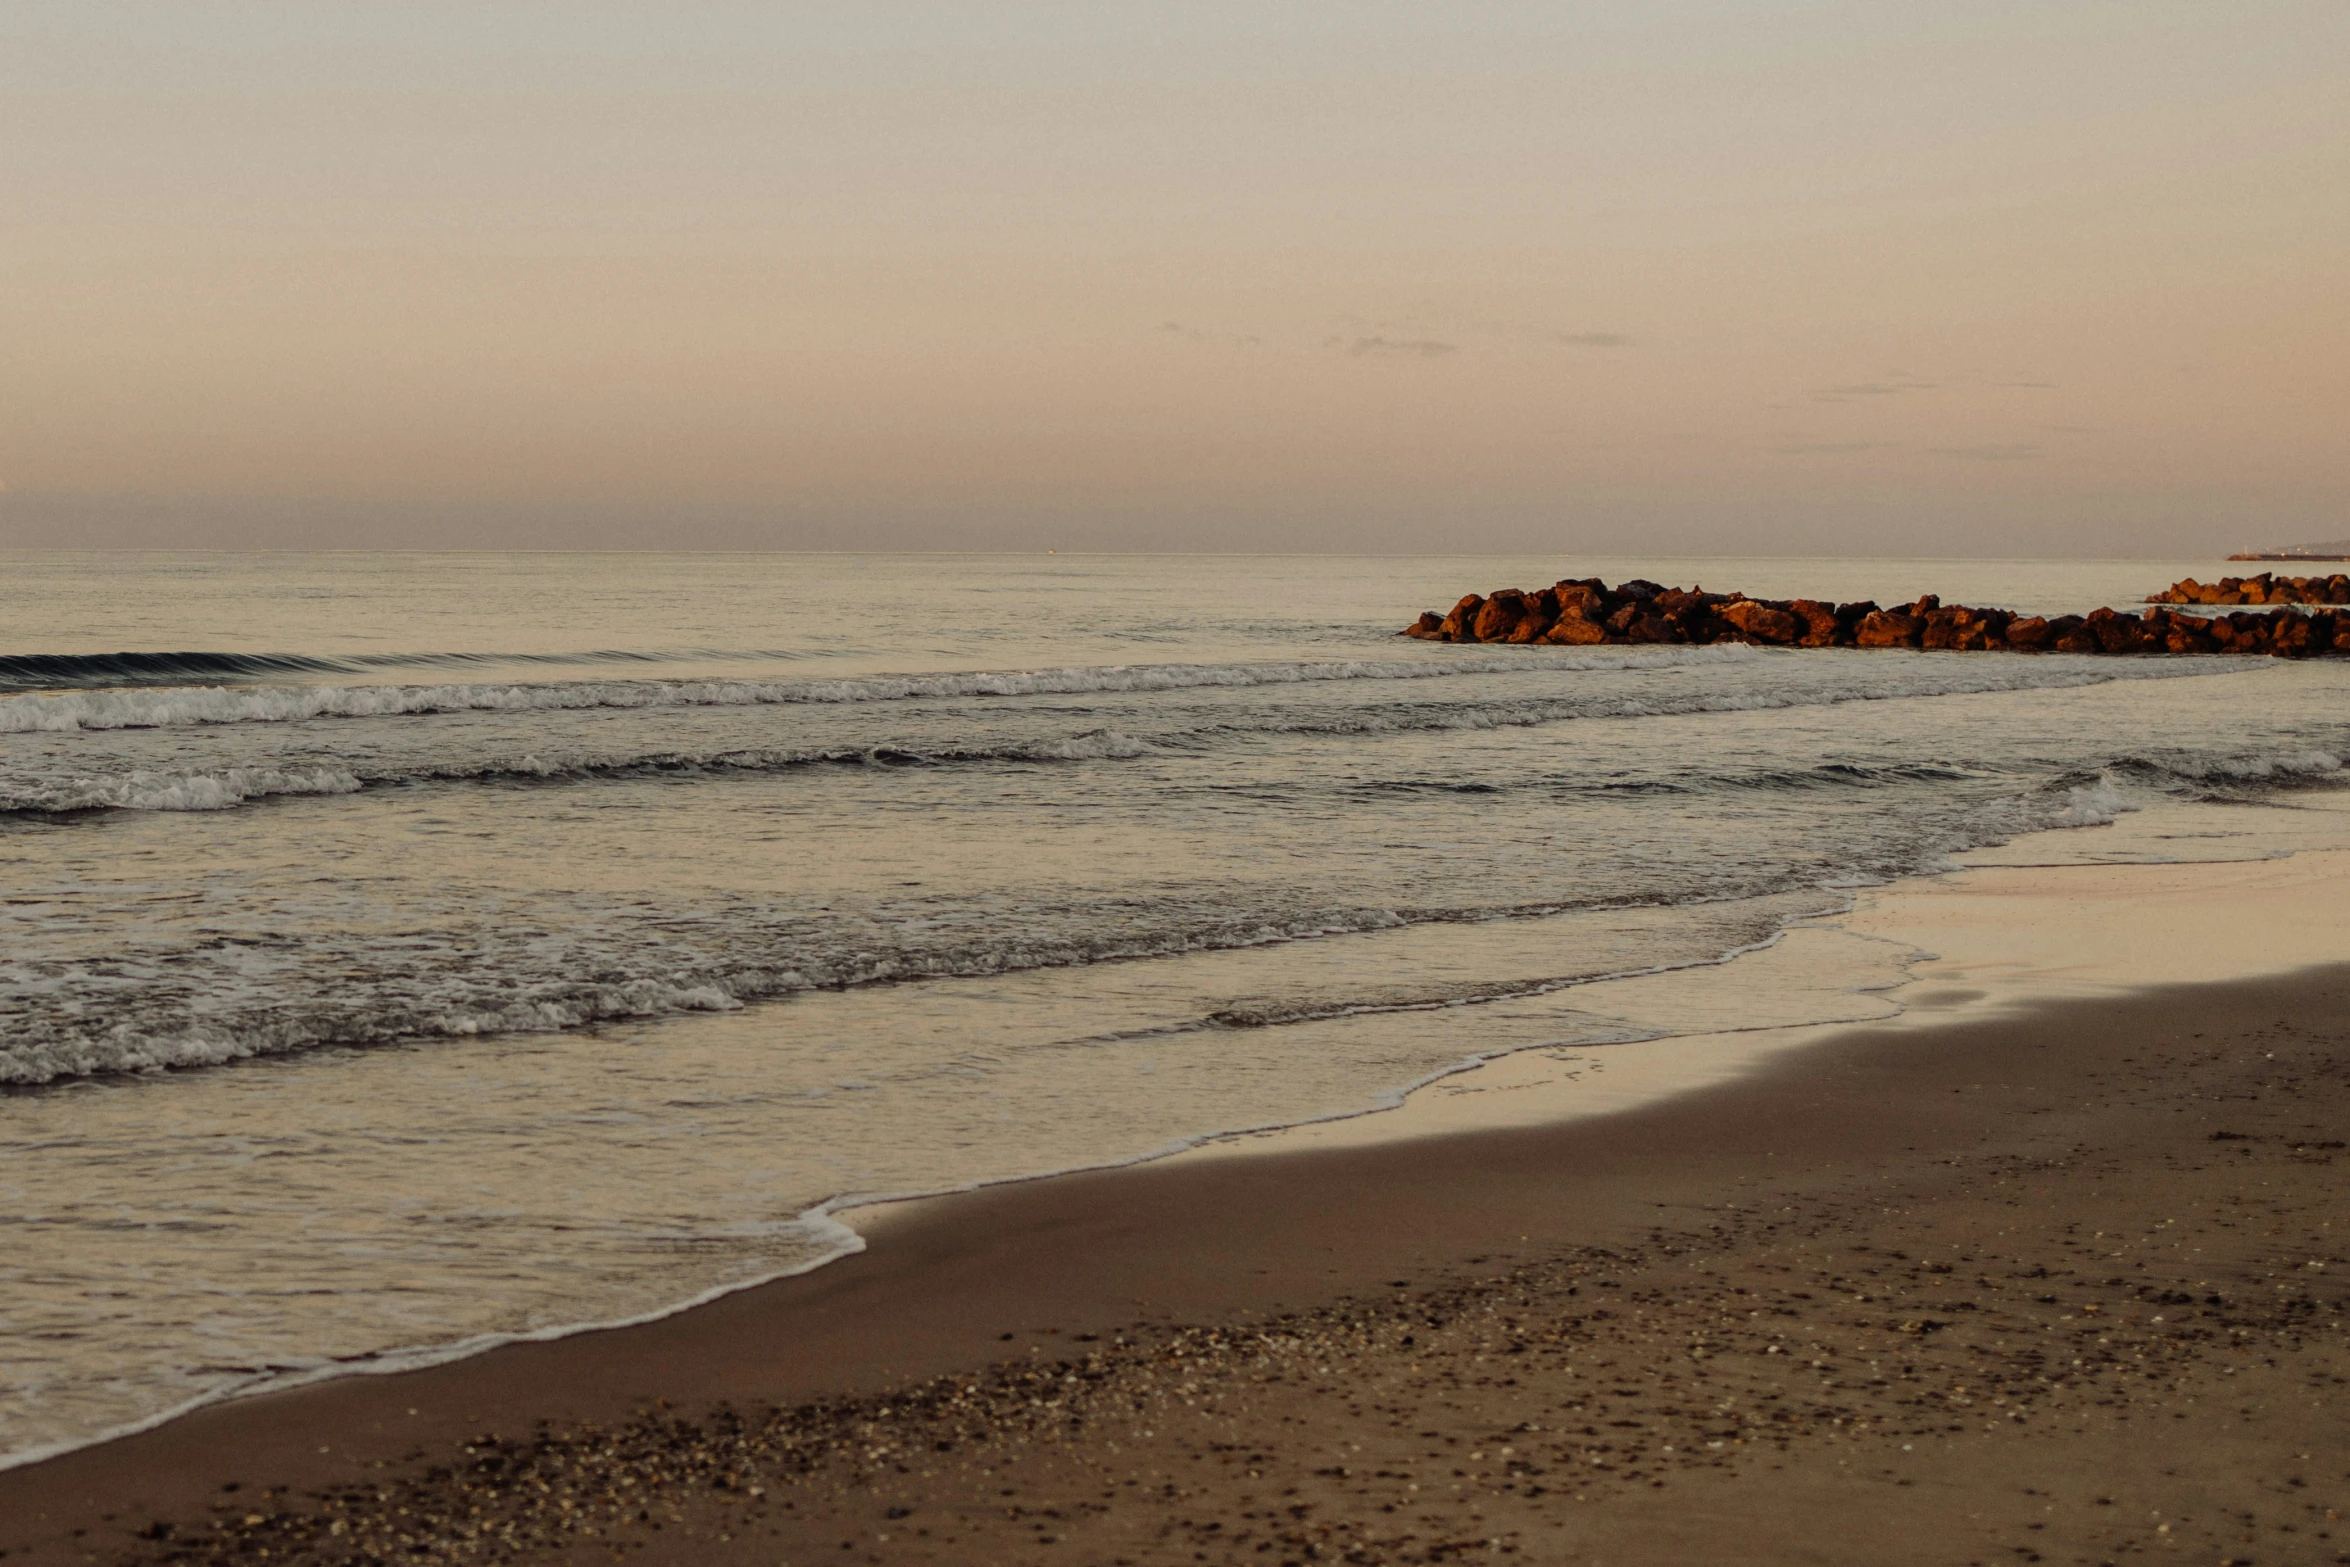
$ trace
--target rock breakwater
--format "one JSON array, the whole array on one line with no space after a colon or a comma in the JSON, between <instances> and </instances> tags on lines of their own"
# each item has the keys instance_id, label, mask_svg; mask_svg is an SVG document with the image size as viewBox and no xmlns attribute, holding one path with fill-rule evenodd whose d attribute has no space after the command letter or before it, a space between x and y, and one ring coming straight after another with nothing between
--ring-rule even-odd
<instances>
[{"instance_id":1,"label":"rock breakwater","mask_svg":"<svg viewBox=\"0 0 2350 1567\"><path fill-rule=\"evenodd\" d=\"M1425 612L1400 634L1432 641L1561 645L1747 643L1772 646L2124 654L2232 654L2298 657L2350 653L2350 615L2281 607L2257 614L2197 615L2157 606L2139 614L2100 608L2083 615L2029 616L1999 608L1945 605L1933 594L1890 608L1868 601L1840 603L1804 598L1780 600L1668 587L1638 578L1612 585L1595 578L1563 581L1540 590L1500 589L1490 595L1468 594L1447 613ZM2343 600L2250 600L2158 599L2153 603L2350 603L2350 578L2284 580L2345 583Z\"/></svg>"},{"instance_id":2,"label":"rock breakwater","mask_svg":"<svg viewBox=\"0 0 2350 1567\"><path fill-rule=\"evenodd\" d=\"M2350 605L2350 575L2339 573L2323 577L2280 577L2265 572L2251 578L2223 577L2208 585L2189 577L2148 598L2149 604L2187 604L2207 606L2244 605Z\"/></svg>"}]
</instances>

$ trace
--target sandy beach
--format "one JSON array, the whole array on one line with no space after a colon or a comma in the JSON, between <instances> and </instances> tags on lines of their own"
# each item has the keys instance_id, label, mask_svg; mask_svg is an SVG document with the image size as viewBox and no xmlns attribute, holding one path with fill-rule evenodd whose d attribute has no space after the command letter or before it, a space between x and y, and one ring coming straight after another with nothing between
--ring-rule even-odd
<instances>
[{"instance_id":1,"label":"sandy beach","mask_svg":"<svg viewBox=\"0 0 2350 1567\"><path fill-rule=\"evenodd\" d=\"M32 4L0 19L7 189L0 481L0 1567L1285 1567L1515 1561L1581 1567L2350 1567L2350 370L2350 6L1400 6Z\"/></svg>"},{"instance_id":2,"label":"sandy beach","mask_svg":"<svg viewBox=\"0 0 2350 1567\"><path fill-rule=\"evenodd\" d=\"M1754 1029L1595 1051L1523 1054L1425 1090L1399 1112L1211 1146L1171 1160L862 1212L863 1255L652 1324L503 1349L417 1374L353 1378L211 1408L152 1431L0 1475L0 1543L14 1561L1413 1562L1500 1557L1583 1562L2350 1561L2343 1220L2350 1108L2350 966L2323 962L2345 927L2336 855L2236 865L1987 867L1865 895L1856 911L1742 962L1818 961L1817 943L1863 941L1929 950L1874 1022Z\"/></svg>"}]
</instances>

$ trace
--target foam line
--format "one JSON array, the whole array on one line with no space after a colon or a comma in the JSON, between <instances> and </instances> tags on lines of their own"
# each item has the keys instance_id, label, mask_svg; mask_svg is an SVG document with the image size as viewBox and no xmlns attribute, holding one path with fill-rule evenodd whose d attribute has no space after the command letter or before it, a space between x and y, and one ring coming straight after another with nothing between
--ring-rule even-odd
<instances>
[{"instance_id":1,"label":"foam line","mask_svg":"<svg viewBox=\"0 0 2350 1567\"><path fill-rule=\"evenodd\" d=\"M1767 660L1833 658L1836 654L1790 654L1730 643L1719 647L1568 651L1529 648L1465 659L1096 666L1017 671L952 673L779 683L750 681L601 681L400 686L366 685L177 686L0 697L0 734L429 715L458 712L852 703L1224 689L1362 680L1453 680L1480 675L1592 672L1711 666L1756 666ZM1836 684L1858 696L2060 688L2115 680L2236 672L2243 661L2212 658L2138 666L2058 656L1996 660L1966 655L1866 656L1870 668Z\"/></svg>"}]
</instances>

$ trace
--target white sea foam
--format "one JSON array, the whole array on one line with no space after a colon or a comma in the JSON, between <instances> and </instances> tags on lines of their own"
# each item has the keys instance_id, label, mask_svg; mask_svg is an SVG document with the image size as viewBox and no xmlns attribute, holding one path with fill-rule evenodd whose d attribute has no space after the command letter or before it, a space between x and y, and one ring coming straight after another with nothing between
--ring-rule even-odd
<instances>
[{"instance_id":1,"label":"white sea foam","mask_svg":"<svg viewBox=\"0 0 2350 1567\"><path fill-rule=\"evenodd\" d=\"M165 687L0 698L0 733L108 729L432 714L465 711L855 703L923 699L1145 692L1360 679L1419 679L1553 667L1598 667L1604 663L1648 667L1745 649L1666 649L1602 659L1590 654L1546 659L1539 665L1527 656L1462 659L1105 666L788 682L716 681L604 681L396 686L211 686Z\"/></svg>"},{"instance_id":2,"label":"white sea foam","mask_svg":"<svg viewBox=\"0 0 2350 1567\"><path fill-rule=\"evenodd\" d=\"M60 773L45 764L0 766L0 811L213 810L278 795L349 793L372 783L607 776L645 767L742 772L826 765L1121 761L1164 748L1198 751L1231 736L1355 737L1418 732L1496 731L1574 721L1688 716L2081 687L2242 671L2244 662L2209 659L2156 661L1867 654L1828 663L1731 644L1713 648L1632 650L1538 662L1512 656L1441 665L1359 662L1305 665L1141 666L778 686L719 683L673 686L625 682L503 687L162 689L0 699L0 724L63 730L296 721L305 717L443 713L495 705L520 713L596 707L660 708L802 702L881 702L926 695L1134 692L1526 671L1671 670L1697 663L1738 666L1739 680L1547 684L1530 693L1514 685L1424 700L1217 711L1203 724L1194 709L1167 713L1177 726L1142 737L1108 726L1060 737L991 739L981 730L852 746L560 751L547 747L484 755L470 746L310 766ZM2341 764L2330 753L2314 752L2243 765L2292 775ZM2251 780L2271 773L2250 769L2233 776Z\"/></svg>"},{"instance_id":3,"label":"white sea foam","mask_svg":"<svg viewBox=\"0 0 2350 1567\"><path fill-rule=\"evenodd\" d=\"M2199 757L2165 758L2156 766L2185 779L2236 782L2259 782L2321 778L2341 772L2346 764L2342 754L2313 748L2246 757Z\"/></svg>"},{"instance_id":4,"label":"white sea foam","mask_svg":"<svg viewBox=\"0 0 2350 1567\"><path fill-rule=\"evenodd\" d=\"M219 1065L335 1044L380 1043L391 1039L558 1032L612 1020L738 1009L744 1003L721 982L680 983L644 978L586 987L561 998L522 996L504 1000L426 1000L422 1005L368 1004L354 1006L264 1007L252 1013L180 1022L177 1026L151 1027L127 1020L101 1033L77 1036L60 1031L0 1044L0 1084L31 1085L76 1077ZM807 986L764 988L753 981L740 987L754 997ZM516 976L516 989L527 989L528 976Z\"/></svg>"},{"instance_id":5,"label":"white sea foam","mask_svg":"<svg viewBox=\"0 0 2350 1567\"><path fill-rule=\"evenodd\" d=\"M1915 870L1949 869L1955 862L1949 857L1964 850L1980 848L2036 833L2099 828L2111 825L2122 815L2142 808L2110 771L2084 783L2052 787L1984 802L1945 828L1933 853L1921 855L1914 866L1900 868L1899 875Z\"/></svg>"},{"instance_id":6,"label":"white sea foam","mask_svg":"<svg viewBox=\"0 0 2350 1567\"><path fill-rule=\"evenodd\" d=\"M102 809L154 811L212 811L232 808L249 800L271 796L348 794L364 787L361 779L345 768L329 766L306 768L235 767L213 772L171 773L141 769L120 774L25 781L0 780L0 811L63 812Z\"/></svg>"},{"instance_id":7,"label":"white sea foam","mask_svg":"<svg viewBox=\"0 0 2350 1567\"><path fill-rule=\"evenodd\" d=\"M1131 759L1147 754L1149 746L1114 729L1100 729L1061 740L1044 742L1025 748L1028 756L1041 760L1086 760Z\"/></svg>"},{"instance_id":8,"label":"white sea foam","mask_svg":"<svg viewBox=\"0 0 2350 1567\"><path fill-rule=\"evenodd\" d=\"M1170 957L1433 924L1509 922L1601 906L1688 905L1802 892L1801 886L1739 886L1707 877L1614 904L1603 888L1575 897L1412 908L1327 907L1276 914L1214 905L1161 907L1157 919L1138 919L1129 907L1065 910L1048 925L932 941L915 932L891 941L862 923L832 937L796 917L764 929L754 915L720 910L695 929L665 920L659 949L639 957L631 926L551 941L536 937L502 947L475 934L426 955L410 940L405 955L447 975L428 979L404 964L377 968L369 950L328 934L271 949L283 973L241 955L201 973L179 959L140 977L155 987L142 1001L126 991L104 1024L40 1003L55 979L0 963L0 977L23 1011L0 1019L0 1083L30 1085L99 1074L210 1066L333 1045L569 1030L620 1019L726 1010L800 993ZM1860 860L1831 881L1871 880L1937 863L1947 854L2027 832L2101 826L2134 807L2109 775L2087 784L2004 797L1967 813L1890 865ZM1281 1000L1240 1002L1198 1019L1200 1026L1257 1028L1357 1012L1451 1006L1553 988L1540 979L1469 983L1437 992L1381 994L1371 985L1344 1002ZM173 986L203 986L202 1006L185 1005ZM1111 732L1076 739L1108 748L1126 739ZM339 977L322 991L302 979L323 972ZM660 972L612 974L637 962L660 965Z\"/></svg>"},{"instance_id":9,"label":"white sea foam","mask_svg":"<svg viewBox=\"0 0 2350 1567\"><path fill-rule=\"evenodd\" d=\"M706 768L719 771L766 771L825 764L1000 762L1069 762L1131 759L1148 754L1150 746L1115 729L1103 728L1061 738L986 747L957 747L933 755L902 748L795 750L733 750L699 756L666 751L549 759L536 753L358 767L322 766L307 768L234 767L210 772L165 772L141 768L113 775L0 774L0 812L62 813L88 810L215 811L274 796L334 795L356 792L371 783L535 779L605 775L648 766Z\"/></svg>"},{"instance_id":10,"label":"white sea foam","mask_svg":"<svg viewBox=\"0 0 2350 1567\"><path fill-rule=\"evenodd\" d=\"M493 956L488 938L450 941L430 955L449 966L441 977L420 977L404 964L372 968L368 949L327 935L271 949L283 972L240 953L197 974L189 962L137 966L154 991L142 998L124 995L107 1021L40 1004L60 989L54 977L0 961L0 1084L28 1085L99 1074L217 1065L333 1045L361 1045L403 1039L558 1032L614 1020L724 1010L802 992L998 974L1259 946L1467 917L1482 921L1559 911L1557 905L1405 914L1383 908L1327 909L1283 917L1236 917L1217 909L1174 910L1158 922L1080 916L1060 935L1013 931L927 944L915 939L881 947L863 925L830 942L788 920L780 932L747 931L742 920L717 920L700 933L709 945L696 970L588 980L571 977L624 965L628 928L567 941L510 943ZM193 982L204 986L203 1005L193 1007L168 986ZM303 981L321 971L337 976L329 988ZM126 980L135 963L125 958L116 967Z\"/></svg>"},{"instance_id":11,"label":"white sea foam","mask_svg":"<svg viewBox=\"0 0 2350 1567\"><path fill-rule=\"evenodd\" d=\"M2059 829L2109 825L2123 813L2137 808L2124 797L2109 774L2092 783L2068 789L2061 805L2045 821L2046 827Z\"/></svg>"}]
</instances>

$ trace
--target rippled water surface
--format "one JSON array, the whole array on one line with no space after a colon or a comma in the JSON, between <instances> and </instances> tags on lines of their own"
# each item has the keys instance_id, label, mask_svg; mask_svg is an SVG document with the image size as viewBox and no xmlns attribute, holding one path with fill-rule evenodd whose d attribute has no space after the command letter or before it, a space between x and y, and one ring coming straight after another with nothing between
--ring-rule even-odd
<instances>
[{"instance_id":1,"label":"rippled water surface","mask_svg":"<svg viewBox=\"0 0 2350 1567\"><path fill-rule=\"evenodd\" d=\"M9 557L0 595L0 1452L30 1453L260 1381L651 1311L833 1254L824 1203L1140 1157L1216 1131L1356 1112L1483 1053L1650 1036L1676 1025L1591 1004L1593 978L1723 960L1870 881L1933 868L1953 851L2183 800L2282 800L2333 778L2350 743L2350 671L2337 663L1826 651L1439 647L1398 640L1394 628L1469 591L1591 574L1891 602L1922 592L2049 613L2125 603L2209 562L2082 563L714 556L52 556Z\"/></svg>"}]
</instances>

